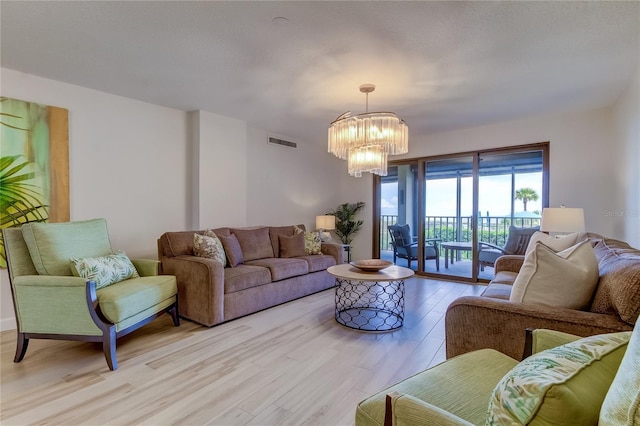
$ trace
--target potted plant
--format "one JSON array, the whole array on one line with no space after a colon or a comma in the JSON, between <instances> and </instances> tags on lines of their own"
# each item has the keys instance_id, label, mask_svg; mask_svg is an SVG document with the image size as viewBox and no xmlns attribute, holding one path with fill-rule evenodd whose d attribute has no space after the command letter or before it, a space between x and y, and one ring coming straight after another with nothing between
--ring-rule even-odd
<instances>
[{"instance_id":1,"label":"potted plant","mask_svg":"<svg viewBox=\"0 0 640 426\"><path fill-rule=\"evenodd\" d=\"M363 220L354 220L357 213L364 208L365 204L364 202L359 202L355 203L345 203L341 204L334 210L327 213L336 217L335 232L340 239L343 245L350 245L355 235L359 230L363 224Z\"/></svg>"}]
</instances>

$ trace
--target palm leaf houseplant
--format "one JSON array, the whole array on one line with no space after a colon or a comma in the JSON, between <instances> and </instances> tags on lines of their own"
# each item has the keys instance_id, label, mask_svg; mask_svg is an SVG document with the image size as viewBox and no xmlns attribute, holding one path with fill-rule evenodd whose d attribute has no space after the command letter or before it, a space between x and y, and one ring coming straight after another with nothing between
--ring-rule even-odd
<instances>
[{"instance_id":1,"label":"palm leaf houseplant","mask_svg":"<svg viewBox=\"0 0 640 426\"><path fill-rule=\"evenodd\" d=\"M358 202L354 203L345 203L341 204L334 210L328 212L327 214L335 216L336 219L335 230L336 235L340 238L342 244L351 245L356 233L359 231L363 224L363 220L356 220L356 215L364 208L365 204L364 202Z\"/></svg>"}]
</instances>

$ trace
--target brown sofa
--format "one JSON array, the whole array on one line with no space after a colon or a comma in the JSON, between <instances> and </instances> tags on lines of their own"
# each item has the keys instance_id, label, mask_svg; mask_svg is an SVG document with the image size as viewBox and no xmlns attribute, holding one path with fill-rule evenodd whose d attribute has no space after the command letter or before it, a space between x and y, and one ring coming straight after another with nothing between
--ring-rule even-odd
<instances>
[{"instance_id":1,"label":"brown sofa","mask_svg":"<svg viewBox=\"0 0 640 426\"><path fill-rule=\"evenodd\" d=\"M632 330L640 312L640 251L621 241L604 238L595 234L587 234L583 237L591 239L598 261L600 278L589 309L584 311L558 308L540 304L524 304L509 301L512 285L524 260L524 256L501 256L495 264L495 277L481 295L457 298L448 308L446 315L446 350L447 358L482 348L493 348L516 359L522 359L524 348L526 329L551 329L582 336ZM562 277L558 276L558 284L562 285Z\"/></svg>"},{"instance_id":2,"label":"brown sofa","mask_svg":"<svg viewBox=\"0 0 640 426\"><path fill-rule=\"evenodd\" d=\"M294 236L294 225L278 227L234 228L220 228L212 230L219 236L236 235L242 249L243 263L231 268L212 259L195 256L193 252L193 236L196 232L202 234L206 231L185 231L164 233L158 240L158 249L162 273L177 276L179 315L206 326L211 326L333 287L336 280L325 270L329 267L342 262L342 245L322 243L322 254L286 258L280 257L279 235ZM303 230L304 225L296 225Z\"/></svg>"}]
</instances>

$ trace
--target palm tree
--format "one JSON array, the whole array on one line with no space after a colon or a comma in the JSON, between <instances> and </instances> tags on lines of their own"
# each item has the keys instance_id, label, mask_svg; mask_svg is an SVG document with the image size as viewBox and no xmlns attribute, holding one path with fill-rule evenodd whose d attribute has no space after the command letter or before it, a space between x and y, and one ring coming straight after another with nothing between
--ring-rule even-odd
<instances>
[{"instance_id":1,"label":"palm tree","mask_svg":"<svg viewBox=\"0 0 640 426\"><path fill-rule=\"evenodd\" d=\"M524 209L524 211L527 211L527 201L537 201L539 197L537 193L534 189L530 188L522 188L515 191L515 200L522 200Z\"/></svg>"},{"instance_id":2,"label":"palm tree","mask_svg":"<svg viewBox=\"0 0 640 426\"><path fill-rule=\"evenodd\" d=\"M335 210L328 212L329 215L334 215L336 218L335 232L341 240L342 244L350 245L353 240L353 235L360 229L363 224L363 220L355 220L355 216L360 210L364 208L365 204L364 202L358 202L356 203L345 203L338 206Z\"/></svg>"}]
</instances>

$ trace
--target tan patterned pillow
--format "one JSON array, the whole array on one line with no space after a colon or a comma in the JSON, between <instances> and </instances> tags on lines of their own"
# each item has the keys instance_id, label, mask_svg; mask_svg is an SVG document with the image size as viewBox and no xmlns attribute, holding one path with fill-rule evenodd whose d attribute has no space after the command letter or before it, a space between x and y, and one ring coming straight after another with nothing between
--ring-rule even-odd
<instances>
[{"instance_id":1,"label":"tan patterned pillow","mask_svg":"<svg viewBox=\"0 0 640 426\"><path fill-rule=\"evenodd\" d=\"M214 232L208 229L204 234L194 234L193 249L194 247L194 254L199 257L210 258L224 265L226 264L226 258L223 246L220 240Z\"/></svg>"},{"instance_id":2,"label":"tan patterned pillow","mask_svg":"<svg viewBox=\"0 0 640 426\"><path fill-rule=\"evenodd\" d=\"M304 237L305 251L307 255L321 254L321 241L318 232L305 232L297 226L294 227L295 234L304 233Z\"/></svg>"}]
</instances>

